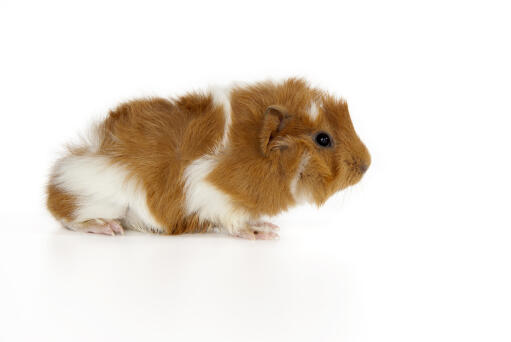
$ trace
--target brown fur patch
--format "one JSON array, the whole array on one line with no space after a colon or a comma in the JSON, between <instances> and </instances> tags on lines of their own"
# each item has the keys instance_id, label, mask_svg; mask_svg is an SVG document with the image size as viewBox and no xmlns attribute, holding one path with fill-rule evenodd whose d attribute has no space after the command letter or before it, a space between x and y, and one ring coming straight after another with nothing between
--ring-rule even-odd
<instances>
[{"instance_id":1,"label":"brown fur patch","mask_svg":"<svg viewBox=\"0 0 511 342\"><path fill-rule=\"evenodd\" d=\"M141 182L147 194L147 204L154 217L165 229L168 234L178 234L188 232L199 232L207 230L211 224L206 222L200 223L197 217L186 215L184 211L183 174L185 168L194 160L209 152L219 142L223 135L224 119L222 108L214 105L211 97L197 94L188 94L173 102L162 99L157 99L133 101L122 105L110 113L101 128L102 142L99 153L111 157L113 162L123 165Z\"/></svg>"},{"instance_id":2,"label":"brown fur patch","mask_svg":"<svg viewBox=\"0 0 511 342\"><path fill-rule=\"evenodd\" d=\"M72 221L74 217L74 213L77 208L77 200L75 196L68 193L59 188L56 185L50 184L47 187L47 208L56 218L67 221Z\"/></svg>"}]
</instances>

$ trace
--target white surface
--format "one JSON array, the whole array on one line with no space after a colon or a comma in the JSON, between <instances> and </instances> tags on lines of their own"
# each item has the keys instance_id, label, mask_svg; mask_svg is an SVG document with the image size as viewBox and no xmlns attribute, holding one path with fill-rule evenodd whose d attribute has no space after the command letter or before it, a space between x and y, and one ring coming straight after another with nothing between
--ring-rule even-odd
<instances>
[{"instance_id":1,"label":"white surface","mask_svg":"<svg viewBox=\"0 0 511 342\"><path fill-rule=\"evenodd\" d=\"M0 157L0 341L351 341L511 341L511 301L510 162L511 68L509 7L505 1L465 2L458 1L400 2L260 2L250 5L239 2L116 2L37 2L5 1L0 4L0 118ZM219 235L160 237L133 233L114 238L73 233L61 229L43 210L43 183L59 147L118 102L140 95L169 95L218 83L286 77L299 74L347 99L356 128L372 153L373 163L361 185L331 200L319 211L303 206L276 219L282 227L281 241L270 242L236 240Z\"/></svg>"}]
</instances>

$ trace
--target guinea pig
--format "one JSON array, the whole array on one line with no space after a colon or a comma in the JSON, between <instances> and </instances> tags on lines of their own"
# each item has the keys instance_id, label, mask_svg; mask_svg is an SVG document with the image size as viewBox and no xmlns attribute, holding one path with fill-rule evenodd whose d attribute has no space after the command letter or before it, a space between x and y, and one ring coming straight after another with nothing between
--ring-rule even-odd
<instances>
[{"instance_id":1,"label":"guinea pig","mask_svg":"<svg viewBox=\"0 0 511 342\"><path fill-rule=\"evenodd\" d=\"M333 194L358 182L371 164L370 154L354 130L346 102L310 85L302 79L291 78L278 83L270 81L226 88L213 88L204 92L192 92L173 99L155 98L136 100L122 104L110 112L106 119L93 127L89 138L76 145L68 146L65 155L54 164L47 187L47 207L54 217L70 230L111 235L123 233L124 229L132 229L146 232L172 234L218 231L246 239L278 239L277 226L263 220L303 202L321 205Z\"/></svg>"}]
</instances>

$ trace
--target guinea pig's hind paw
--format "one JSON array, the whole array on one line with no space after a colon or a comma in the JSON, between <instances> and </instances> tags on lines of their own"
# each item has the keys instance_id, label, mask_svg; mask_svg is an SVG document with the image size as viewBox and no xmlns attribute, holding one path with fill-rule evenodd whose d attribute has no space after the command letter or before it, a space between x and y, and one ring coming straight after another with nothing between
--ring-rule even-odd
<instances>
[{"instance_id":1,"label":"guinea pig's hind paw","mask_svg":"<svg viewBox=\"0 0 511 342\"><path fill-rule=\"evenodd\" d=\"M121 224L116 220L102 220L105 221L108 225L111 228L115 234L119 234L123 235L124 234L124 230Z\"/></svg>"},{"instance_id":2,"label":"guinea pig's hind paw","mask_svg":"<svg viewBox=\"0 0 511 342\"><path fill-rule=\"evenodd\" d=\"M107 219L93 219L78 223L67 224L66 226L72 230L77 231L89 233L108 235L125 234L122 226L117 220Z\"/></svg>"}]
</instances>

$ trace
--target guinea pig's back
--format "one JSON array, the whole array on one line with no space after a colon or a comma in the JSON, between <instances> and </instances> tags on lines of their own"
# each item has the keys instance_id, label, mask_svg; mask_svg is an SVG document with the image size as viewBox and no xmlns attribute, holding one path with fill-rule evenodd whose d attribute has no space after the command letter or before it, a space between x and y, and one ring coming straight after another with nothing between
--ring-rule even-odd
<instances>
[{"instance_id":1,"label":"guinea pig's back","mask_svg":"<svg viewBox=\"0 0 511 342\"><path fill-rule=\"evenodd\" d=\"M98 153L111 156L114 160L137 168L154 163L160 163L176 165L185 164L196 159L209 152L222 138L225 118L223 108L215 103L210 95L190 94L173 101L158 98L146 100L138 100L126 103L113 110L99 128L102 142Z\"/></svg>"}]
</instances>

